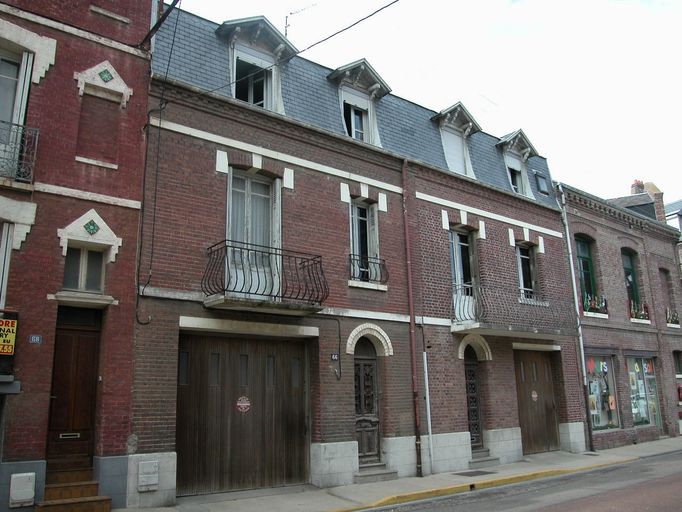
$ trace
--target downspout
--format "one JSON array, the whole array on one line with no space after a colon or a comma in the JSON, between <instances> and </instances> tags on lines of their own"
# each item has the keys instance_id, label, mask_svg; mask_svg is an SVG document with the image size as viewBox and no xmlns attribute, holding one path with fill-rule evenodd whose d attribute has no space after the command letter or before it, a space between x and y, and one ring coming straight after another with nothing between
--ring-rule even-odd
<instances>
[{"instance_id":1,"label":"downspout","mask_svg":"<svg viewBox=\"0 0 682 512\"><path fill-rule=\"evenodd\" d=\"M574 306L577 322L578 335L583 383L583 389L587 428L588 428L588 442L590 451L594 451L593 431L591 422L589 406L589 397L585 358L582 324L576 279L575 268L573 262L573 254L566 209L566 201L562 183L557 184L561 195L561 217L564 228L568 252L569 266L571 277L571 285L573 294Z\"/></svg>"},{"instance_id":2,"label":"downspout","mask_svg":"<svg viewBox=\"0 0 682 512\"><path fill-rule=\"evenodd\" d=\"M409 316L409 336L411 357L412 373L412 390L414 406L414 420L417 476L423 477L422 467L421 446L420 421L418 388L417 379L417 360L416 347L414 301L413 294L412 269L411 242L408 218L408 209L407 205L408 199L408 164L405 158L402 165L403 215L407 277L407 285Z\"/></svg>"}]
</instances>

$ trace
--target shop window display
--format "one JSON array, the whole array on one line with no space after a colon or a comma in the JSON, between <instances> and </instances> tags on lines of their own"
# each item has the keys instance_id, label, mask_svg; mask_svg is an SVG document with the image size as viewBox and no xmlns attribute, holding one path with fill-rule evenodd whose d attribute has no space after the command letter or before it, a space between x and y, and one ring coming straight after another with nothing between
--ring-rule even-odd
<instances>
[{"instance_id":1,"label":"shop window display","mask_svg":"<svg viewBox=\"0 0 682 512\"><path fill-rule=\"evenodd\" d=\"M628 358L627 362L633 421L635 425L648 425L655 424L660 426L660 421L654 360L651 358Z\"/></svg>"},{"instance_id":2,"label":"shop window display","mask_svg":"<svg viewBox=\"0 0 682 512\"><path fill-rule=\"evenodd\" d=\"M593 430L600 430L619 427L618 413L616 403L616 390L612 359L604 356L588 356L586 360L589 396L589 407Z\"/></svg>"}]
</instances>

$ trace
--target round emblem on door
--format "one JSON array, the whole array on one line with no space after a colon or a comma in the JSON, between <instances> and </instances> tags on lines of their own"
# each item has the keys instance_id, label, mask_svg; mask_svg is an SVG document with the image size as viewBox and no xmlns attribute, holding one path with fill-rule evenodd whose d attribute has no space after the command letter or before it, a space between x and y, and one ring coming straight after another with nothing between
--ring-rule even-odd
<instances>
[{"instance_id":1,"label":"round emblem on door","mask_svg":"<svg viewBox=\"0 0 682 512\"><path fill-rule=\"evenodd\" d=\"M534 402L536 402L538 399L538 395L537 391L533 390L531 394L531 397Z\"/></svg>"},{"instance_id":2,"label":"round emblem on door","mask_svg":"<svg viewBox=\"0 0 682 512\"><path fill-rule=\"evenodd\" d=\"M249 398L245 396L240 396L242 397L239 397L236 403L236 407L238 411L242 413L246 413L250 410L251 406L251 403Z\"/></svg>"}]
</instances>

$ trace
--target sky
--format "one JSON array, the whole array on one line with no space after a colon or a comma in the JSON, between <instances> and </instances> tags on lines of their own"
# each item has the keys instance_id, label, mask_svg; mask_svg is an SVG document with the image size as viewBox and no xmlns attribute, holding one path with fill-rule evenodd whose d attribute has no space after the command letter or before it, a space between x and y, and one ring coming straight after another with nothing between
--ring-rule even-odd
<instances>
[{"instance_id":1,"label":"sky","mask_svg":"<svg viewBox=\"0 0 682 512\"><path fill-rule=\"evenodd\" d=\"M356 26L300 55L333 69L365 57L392 90L394 94L438 112L461 101L485 131L499 137L522 127L539 154L547 158L553 178L604 198L629 195L633 180L651 181L663 191L666 204L682 198L682 167L680 163L682 104L682 0L400 0ZM180 8L216 22L264 14L282 34L288 17L287 37L299 51L381 8L392 0L252 0L245 2L206 0L182 0Z\"/></svg>"}]
</instances>

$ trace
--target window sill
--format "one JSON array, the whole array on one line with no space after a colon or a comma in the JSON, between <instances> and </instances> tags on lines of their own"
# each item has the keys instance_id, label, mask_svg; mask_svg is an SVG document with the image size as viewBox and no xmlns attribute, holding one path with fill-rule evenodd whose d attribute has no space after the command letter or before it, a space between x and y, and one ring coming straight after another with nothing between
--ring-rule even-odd
<instances>
[{"instance_id":1,"label":"window sill","mask_svg":"<svg viewBox=\"0 0 682 512\"><path fill-rule=\"evenodd\" d=\"M63 291L47 295L48 300L56 300L60 305L64 305L89 308L94 309L103 309L110 305L118 305L118 300L111 296L97 293L74 291Z\"/></svg>"},{"instance_id":2,"label":"window sill","mask_svg":"<svg viewBox=\"0 0 682 512\"><path fill-rule=\"evenodd\" d=\"M0 177L0 187L5 188L9 188L29 192L34 192L34 184L25 182L15 180L15 179L7 177Z\"/></svg>"},{"instance_id":3,"label":"window sill","mask_svg":"<svg viewBox=\"0 0 682 512\"><path fill-rule=\"evenodd\" d=\"M601 319L608 319L609 315L607 314L591 312L584 311L583 314L584 317L598 318Z\"/></svg>"},{"instance_id":4,"label":"window sill","mask_svg":"<svg viewBox=\"0 0 682 512\"><path fill-rule=\"evenodd\" d=\"M79 156L75 156L75 161L85 164L104 168L114 170L118 170L118 165L111 163Z\"/></svg>"},{"instance_id":5,"label":"window sill","mask_svg":"<svg viewBox=\"0 0 682 512\"><path fill-rule=\"evenodd\" d=\"M520 297L519 296L518 301L521 304L532 305L536 306L549 307L549 302L547 301L539 300L530 298Z\"/></svg>"},{"instance_id":6,"label":"window sill","mask_svg":"<svg viewBox=\"0 0 682 512\"><path fill-rule=\"evenodd\" d=\"M679 324L673 324L667 323L666 325L668 328L679 329L681 328Z\"/></svg>"},{"instance_id":7,"label":"window sill","mask_svg":"<svg viewBox=\"0 0 682 512\"><path fill-rule=\"evenodd\" d=\"M647 325L651 325L651 320L642 319L630 318L631 323L643 324Z\"/></svg>"},{"instance_id":8,"label":"window sill","mask_svg":"<svg viewBox=\"0 0 682 512\"><path fill-rule=\"evenodd\" d=\"M388 286L384 284L374 283L364 281L354 280L348 280L348 286L351 287L361 288L368 289L385 292L388 290Z\"/></svg>"}]
</instances>

